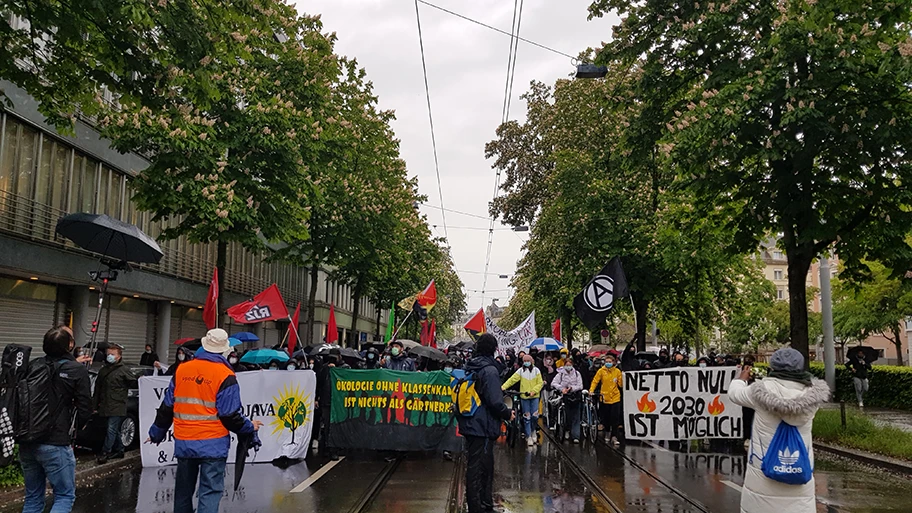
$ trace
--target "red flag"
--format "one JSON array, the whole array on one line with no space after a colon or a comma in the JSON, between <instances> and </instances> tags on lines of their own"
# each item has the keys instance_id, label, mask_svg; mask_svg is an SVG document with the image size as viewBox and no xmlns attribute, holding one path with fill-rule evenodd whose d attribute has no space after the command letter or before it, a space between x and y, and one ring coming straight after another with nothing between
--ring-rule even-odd
<instances>
[{"instance_id":1,"label":"red flag","mask_svg":"<svg viewBox=\"0 0 912 513\"><path fill-rule=\"evenodd\" d=\"M429 311L434 307L437 301L437 292L435 282L433 279L423 292L417 295L416 300L418 304L426 310Z\"/></svg>"},{"instance_id":2,"label":"red flag","mask_svg":"<svg viewBox=\"0 0 912 513\"><path fill-rule=\"evenodd\" d=\"M297 329L298 327L300 308L300 303L298 303L297 307L293 316L292 315L291 323L289 327L287 351L290 357L292 357L297 343L298 337Z\"/></svg>"},{"instance_id":3,"label":"red flag","mask_svg":"<svg viewBox=\"0 0 912 513\"><path fill-rule=\"evenodd\" d=\"M559 318L552 323L552 332L553 338L557 340L557 341L561 341L561 321Z\"/></svg>"},{"instance_id":4,"label":"red flag","mask_svg":"<svg viewBox=\"0 0 912 513\"><path fill-rule=\"evenodd\" d=\"M231 307L228 310L228 314L237 322L243 324L248 324L280 319L286 319L290 316L276 284L273 284L252 299Z\"/></svg>"},{"instance_id":5,"label":"red flag","mask_svg":"<svg viewBox=\"0 0 912 513\"><path fill-rule=\"evenodd\" d=\"M203 320L208 329L214 329L217 323L218 309L218 291L219 287L218 274L218 268L214 269L214 270L203 312Z\"/></svg>"},{"instance_id":6,"label":"red flag","mask_svg":"<svg viewBox=\"0 0 912 513\"><path fill-rule=\"evenodd\" d=\"M430 333L428 338L430 347L437 348L436 339L436 321L435 319L431 321Z\"/></svg>"},{"instance_id":7,"label":"red flag","mask_svg":"<svg viewBox=\"0 0 912 513\"><path fill-rule=\"evenodd\" d=\"M429 346L429 322L426 320L421 320L421 330L419 340L422 346Z\"/></svg>"},{"instance_id":8,"label":"red flag","mask_svg":"<svg viewBox=\"0 0 912 513\"><path fill-rule=\"evenodd\" d=\"M325 341L326 343L330 344L338 342L338 330L335 317L334 310L334 305L331 304L326 336Z\"/></svg>"},{"instance_id":9,"label":"red flag","mask_svg":"<svg viewBox=\"0 0 912 513\"><path fill-rule=\"evenodd\" d=\"M483 309L481 307L478 312L464 325L464 329L466 329L473 338L477 338L480 335L486 332L486 323Z\"/></svg>"}]
</instances>

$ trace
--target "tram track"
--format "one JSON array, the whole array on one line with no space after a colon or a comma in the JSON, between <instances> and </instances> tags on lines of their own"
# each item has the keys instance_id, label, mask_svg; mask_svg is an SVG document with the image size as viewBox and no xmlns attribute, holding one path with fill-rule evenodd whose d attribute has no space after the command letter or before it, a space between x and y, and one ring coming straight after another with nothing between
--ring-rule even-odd
<instances>
[{"instance_id":1,"label":"tram track","mask_svg":"<svg viewBox=\"0 0 912 513\"><path fill-rule=\"evenodd\" d=\"M404 455L397 455L394 459L390 459L353 506L349 509L349 513L364 513L368 511L371 505L390 479L405 457Z\"/></svg>"},{"instance_id":2,"label":"tram track","mask_svg":"<svg viewBox=\"0 0 912 513\"><path fill-rule=\"evenodd\" d=\"M551 445L553 445L571 470L579 478L602 503L615 513L622 513L625 511L618 506L587 471L576 461L571 456L558 440L545 428L541 431L547 437Z\"/></svg>"},{"instance_id":3,"label":"tram track","mask_svg":"<svg viewBox=\"0 0 912 513\"><path fill-rule=\"evenodd\" d=\"M349 513L366 513L388 510L390 498L395 497L395 502L401 506L402 502L402 486L421 481L415 470L416 464L425 465L427 460L413 460L403 453L387 461L351 507L345 510ZM413 501L418 511L423 511L422 507L431 508L435 511L444 511L448 513L460 513L463 509L465 465L464 456L459 454L452 463L445 463L440 459L439 464L449 464L454 468L438 481L438 485L432 489L445 493L436 494L429 500L428 496L419 492L410 497L406 501Z\"/></svg>"}]
</instances>

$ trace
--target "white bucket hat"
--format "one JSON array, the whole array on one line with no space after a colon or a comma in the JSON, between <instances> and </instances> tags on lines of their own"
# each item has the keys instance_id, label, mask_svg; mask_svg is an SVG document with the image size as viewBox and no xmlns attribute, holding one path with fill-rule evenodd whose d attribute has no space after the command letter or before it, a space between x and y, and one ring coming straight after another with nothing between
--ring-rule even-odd
<instances>
[{"instance_id":1,"label":"white bucket hat","mask_svg":"<svg viewBox=\"0 0 912 513\"><path fill-rule=\"evenodd\" d=\"M231 350L228 340L228 335L226 331L222 329L217 328L208 331L208 333L201 340L203 349L208 352L218 354L224 354L230 352Z\"/></svg>"}]
</instances>

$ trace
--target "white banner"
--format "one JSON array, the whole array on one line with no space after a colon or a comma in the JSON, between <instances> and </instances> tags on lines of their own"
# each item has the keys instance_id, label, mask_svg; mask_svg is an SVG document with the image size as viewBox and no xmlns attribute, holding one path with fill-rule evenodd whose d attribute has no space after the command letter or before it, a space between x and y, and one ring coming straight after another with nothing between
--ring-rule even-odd
<instances>
[{"instance_id":1,"label":"white banner","mask_svg":"<svg viewBox=\"0 0 912 513\"><path fill-rule=\"evenodd\" d=\"M259 420L264 423L257 434L263 444L256 454L251 451L247 461L251 463L267 463L282 456L294 459L304 459L312 431L314 395L316 387L316 378L314 372L309 370L263 370L237 373L237 377L244 413L250 420ZM170 383L171 377L153 376L139 378L139 412L140 438L145 441L163 396ZM142 443L141 449L143 467L175 465L173 427L162 444ZM235 457L236 437L232 432L228 461L233 464Z\"/></svg>"},{"instance_id":2,"label":"white banner","mask_svg":"<svg viewBox=\"0 0 912 513\"><path fill-rule=\"evenodd\" d=\"M711 368L675 368L646 371L625 372L623 401L626 437L631 439L666 440L707 439L711 438L738 439L742 438L744 431L741 407L729 400L727 393L732 382L740 371L734 367L715 367Z\"/></svg>"},{"instance_id":3,"label":"white banner","mask_svg":"<svg viewBox=\"0 0 912 513\"><path fill-rule=\"evenodd\" d=\"M534 341L537 337L535 323L535 312L533 311L524 321L511 331L507 331L501 328L496 324L487 316L485 316L486 328L486 332L494 335L498 342L498 352L501 356L505 356L508 350L513 349L515 353L526 347Z\"/></svg>"}]
</instances>

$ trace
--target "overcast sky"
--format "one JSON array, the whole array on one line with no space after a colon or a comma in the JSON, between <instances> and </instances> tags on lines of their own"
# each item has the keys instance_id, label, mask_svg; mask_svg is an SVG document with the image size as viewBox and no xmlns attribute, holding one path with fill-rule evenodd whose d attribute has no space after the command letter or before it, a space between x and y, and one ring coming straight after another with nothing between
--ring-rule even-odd
<instances>
[{"instance_id":1,"label":"overcast sky","mask_svg":"<svg viewBox=\"0 0 912 513\"><path fill-rule=\"evenodd\" d=\"M493 138L502 116L510 37L455 17L425 5L419 5L437 143L443 201L445 208L487 217L487 207L494 193L495 172L484 156L484 144ZM398 118L393 127L401 142L401 152L412 176L418 176L421 191L433 207L441 204L435 170L425 94L414 0L310 0L297 2L298 11L322 14L325 31L338 34L336 53L356 57L373 82L382 108L395 110ZM616 19L603 18L587 21L588 0L525 0L519 36L572 55L608 39ZM447 211L446 220L453 257L466 290L469 312L477 310L482 304L488 221ZM517 56L510 119L525 119L525 103L519 99L533 79L550 84L575 70L569 58L520 42ZM515 233L496 223L484 303L485 307L495 297L505 306L510 295L508 279L499 279L498 274L513 275L528 233ZM514 2L507 0L430 0L433 4L510 32ZM437 234L444 236L442 212L434 208L421 207Z\"/></svg>"}]
</instances>

